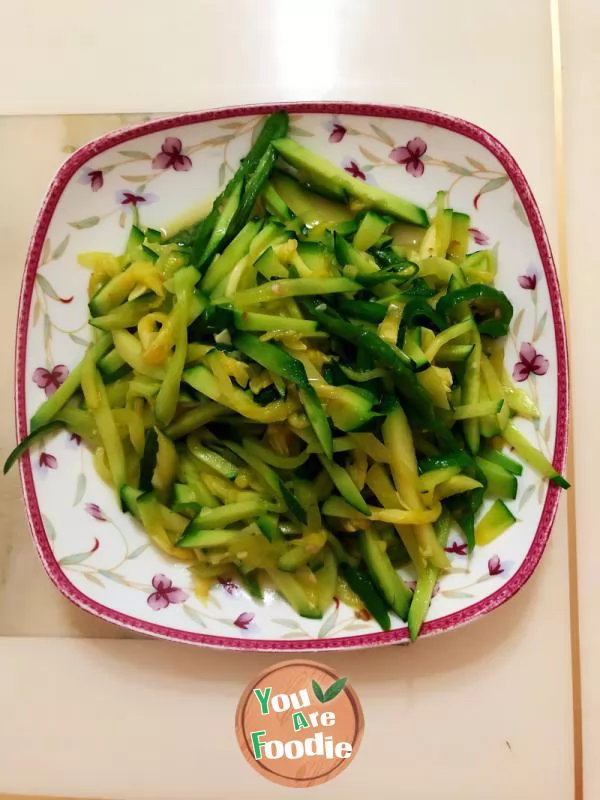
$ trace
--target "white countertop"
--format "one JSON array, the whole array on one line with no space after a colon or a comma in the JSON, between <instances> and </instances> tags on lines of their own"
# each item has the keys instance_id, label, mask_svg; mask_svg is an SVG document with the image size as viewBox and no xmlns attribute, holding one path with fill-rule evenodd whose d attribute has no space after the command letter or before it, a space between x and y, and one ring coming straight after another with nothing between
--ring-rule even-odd
<instances>
[{"instance_id":1,"label":"white countertop","mask_svg":"<svg viewBox=\"0 0 600 800\"><path fill-rule=\"evenodd\" d=\"M237 2L183 1L174 6L151 2L105 0L94 12L79 1L24 2L7 8L0 36L0 68L5 76L0 108L4 114L131 113L178 111L271 100L346 99L427 106L470 119L491 131L510 149L530 180L558 256L550 4L545 0L493 2L425 0L421 3L358 0ZM279 797L285 792L263 781L243 764L234 737L234 708L247 680L278 656L213 652L146 640L117 640L126 634L82 613L56 594L33 554L16 476L14 472L1 483L0 596L0 792L113 798ZM537 573L517 597L488 617L461 630L406 648L318 656L349 675L364 705L366 731L361 751L349 771L313 792L336 797L397 796L399 784L409 798L563 800L574 796L567 509L564 498L550 543ZM589 123L591 113L600 121L600 104L595 88L600 68L588 55L600 32L600 12L593 0L572 0L563 17L570 304L572 313L571 355L574 384L584 704L585 749L592 752L600 737L600 693L593 678L600 666L600 646L594 614L595 532L584 525L586 504L591 518L595 471L590 468L598 381L597 358L585 357L600 333L586 266L594 269L594 190L600 183L600 162L594 162L595 129ZM25 250L38 204L66 143L79 144L121 120L48 118L0 118L0 222L3 291L0 297L0 357L7 377L0 388L0 444L5 453L13 443L11 366L16 305ZM600 797L600 772L589 757L586 762L586 797Z\"/></svg>"}]
</instances>

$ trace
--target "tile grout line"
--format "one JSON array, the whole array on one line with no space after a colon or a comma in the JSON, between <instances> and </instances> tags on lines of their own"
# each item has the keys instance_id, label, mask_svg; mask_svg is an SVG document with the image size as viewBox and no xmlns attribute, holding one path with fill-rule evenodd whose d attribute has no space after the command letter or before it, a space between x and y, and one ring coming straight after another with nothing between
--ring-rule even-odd
<instances>
[{"instance_id":1,"label":"tile grout line","mask_svg":"<svg viewBox=\"0 0 600 800\"><path fill-rule=\"evenodd\" d=\"M581 670L581 649L577 549L575 487L574 435L571 412L569 420L569 446L567 458L567 476L572 485L567 494L567 516L570 636L572 687L573 762L573 800L581 800L584 796L583 767L582 693ZM550 0L550 13L553 69L554 119L556 188L558 212L558 269L562 293L564 300L563 308L567 333L570 333L570 321L566 216L566 181L564 135L564 99L562 75L562 59L560 17L560 0Z\"/></svg>"}]
</instances>

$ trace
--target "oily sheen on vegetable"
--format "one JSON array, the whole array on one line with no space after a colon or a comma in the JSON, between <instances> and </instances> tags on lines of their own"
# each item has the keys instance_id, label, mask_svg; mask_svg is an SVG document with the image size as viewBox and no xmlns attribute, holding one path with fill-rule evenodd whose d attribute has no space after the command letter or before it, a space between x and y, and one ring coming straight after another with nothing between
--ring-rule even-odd
<instances>
[{"instance_id":1,"label":"oily sheen on vegetable","mask_svg":"<svg viewBox=\"0 0 600 800\"><path fill-rule=\"evenodd\" d=\"M394 615L407 622L414 640L427 614L436 579L450 565L444 549L452 526L460 528L470 550L493 541L516 521L507 503L515 498L523 461L563 488L569 486L515 424L515 418L535 419L540 414L527 394L513 385L504 368L504 340L514 313L509 298L494 286L497 259L493 250L468 251L470 217L447 207L444 192L438 193L433 214L382 189L356 179L288 137L288 114L281 110L266 119L252 147L203 220L166 239L161 231L142 227L136 217L124 254L81 253L78 262L90 270L89 312L92 340L81 362L32 417L29 433L6 461L5 472L35 441L64 428L80 436L93 453L98 474L115 489L123 510L136 518L157 547L188 564L198 596L205 597L216 580L235 577L259 603L267 586L276 591L303 617L320 618L337 598L389 630Z\"/></svg>"}]
</instances>

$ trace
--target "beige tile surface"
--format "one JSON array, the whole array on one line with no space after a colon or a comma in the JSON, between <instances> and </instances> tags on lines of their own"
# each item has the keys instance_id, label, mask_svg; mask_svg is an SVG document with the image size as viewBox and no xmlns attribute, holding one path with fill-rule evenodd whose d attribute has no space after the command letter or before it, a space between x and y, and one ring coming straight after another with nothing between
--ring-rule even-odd
<instances>
[{"instance_id":1,"label":"beige tile surface","mask_svg":"<svg viewBox=\"0 0 600 800\"><path fill-rule=\"evenodd\" d=\"M550 24L547 0L491 2L426 0L419 4L389 0L331 0L326 4L290 2L182 2L170 9L157 2L104 2L94 15L73 0L48 4L27 0L6 10L6 23L0 30L0 70L14 78L3 85L0 113L180 110L263 100L336 98L425 105L468 118L491 130L508 146L524 169L537 196L552 239L556 236ZM276 658L265 655L219 653L148 641L100 641L94 638L118 633L70 607L49 585L31 550L16 474L0 484L0 695L0 791L124 798L280 798L283 792L259 780L243 763L232 734L235 703L248 679ZM410 647L321 657L349 674L363 702L367 729L361 752L349 772L313 793L331 797L397 797L399 783L408 798L463 800L568 800L572 795L572 749L566 520L564 504L541 568L519 596L488 618L454 633ZM56 166L65 137L92 136L104 121L88 120L84 131L55 118L0 120L1 230L0 359L6 379L0 383L0 445L3 453L12 445L12 342L19 282L28 236L43 189ZM307 58L307 41L318 58Z\"/></svg>"},{"instance_id":2,"label":"beige tile surface","mask_svg":"<svg viewBox=\"0 0 600 800\"><path fill-rule=\"evenodd\" d=\"M598 399L600 388L596 350L600 337L600 324L595 291L598 266L595 214L597 188L600 184L600 161L597 156L600 121L600 95L598 91L600 72L600 7L595 0L571 0L562 7L564 106L566 171L566 209L570 291L571 337L570 359L573 383L576 388L574 413L577 531L578 550L583 708L583 760L586 798L600 798L600 767L597 756L600 748L600 642L598 578L598 565L600 561L600 540L596 531L598 485L595 458L600 446L600 428L598 424Z\"/></svg>"}]
</instances>

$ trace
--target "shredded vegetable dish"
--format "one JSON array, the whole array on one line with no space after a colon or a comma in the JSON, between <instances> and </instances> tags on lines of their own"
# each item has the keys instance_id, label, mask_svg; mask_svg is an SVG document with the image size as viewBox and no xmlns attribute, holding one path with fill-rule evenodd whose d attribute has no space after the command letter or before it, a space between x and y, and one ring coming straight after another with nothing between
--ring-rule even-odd
<instances>
[{"instance_id":1,"label":"shredded vegetable dish","mask_svg":"<svg viewBox=\"0 0 600 800\"><path fill-rule=\"evenodd\" d=\"M492 249L468 253L469 216L446 207L444 192L438 193L432 215L407 201L353 177L287 137L289 116L283 110L268 117L250 150L203 220L171 237L134 221L124 255L90 251L79 256L79 263L90 270L89 310L93 339L80 363L31 418L31 432L10 455L4 471L36 440L62 427L80 436L92 451L98 474L115 489L123 510L135 516L157 548L189 564L198 596L206 596L214 582L234 576L258 601L271 586L303 617L320 618L336 598L390 630L392 613L408 623L411 638L416 638L427 613L438 574L450 567L445 549L452 524L462 531L470 552L505 532L516 520L505 501L515 499L522 460L563 488L569 485L514 424L515 417L535 420L540 414L528 395L513 385L504 368L504 342L514 310L506 294L494 287L497 259Z\"/></svg>"}]
</instances>

